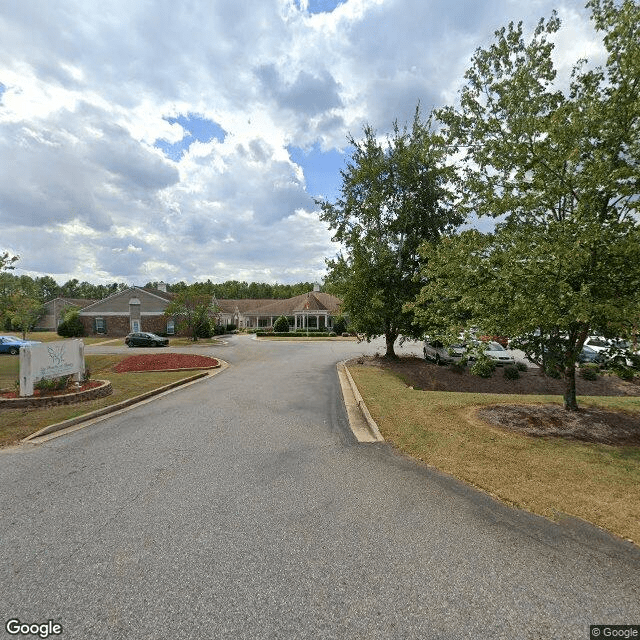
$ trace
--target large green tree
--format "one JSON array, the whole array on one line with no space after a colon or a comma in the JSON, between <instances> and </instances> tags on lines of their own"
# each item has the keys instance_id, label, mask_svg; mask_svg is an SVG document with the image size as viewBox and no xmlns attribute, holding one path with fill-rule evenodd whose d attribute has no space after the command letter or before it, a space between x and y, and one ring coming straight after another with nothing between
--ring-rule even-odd
<instances>
[{"instance_id":1,"label":"large green tree","mask_svg":"<svg viewBox=\"0 0 640 640\"><path fill-rule=\"evenodd\" d=\"M566 379L565 408L576 410L575 361L589 332L625 332L638 317L640 284L639 233L637 215L640 168L640 5L635 1L591 0L588 5L596 31L601 32L608 55L604 68L589 66L586 61L577 61L565 91L561 90L553 63L551 38L561 27L556 15L539 23L529 41L525 41L521 23L497 31L495 44L475 52L458 107L449 107L438 112L450 144L466 154L459 177L460 207L480 215L502 217L495 233L485 236L469 234L450 242L440 250L426 249L427 263L422 275L428 283L417 303L423 326L447 323L447 311L433 296L448 279L452 310L448 319L452 325L465 313L486 330L531 335L537 330L550 362Z\"/></svg>"},{"instance_id":2,"label":"large green tree","mask_svg":"<svg viewBox=\"0 0 640 640\"><path fill-rule=\"evenodd\" d=\"M327 261L329 272L327 289L340 295L343 301L343 312L349 315L350 328L370 338L385 335L387 357L395 357L394 345L399 335L418 336L412 315L403 308L406 302L414 299L421 287L415 279L419 269L418 247L426 240L434 241L461 222L461 217L450 209L447 186L450 176L444 162L446 150L440 137L432 131L429 121L422 122L418 108L411 127L401 128L395 123L391 134L383 144L370 126L365 126L363 139L357 140L350 135L349 142L354 150L346 168L341 172L342 180L341 194L335 203L321 201L321 219L327 223L334 233L333 240L341 244L343 251L334 259Z\"/></svg>"},{"instance_id":3,"label":"large green tree","mask_svg":"<svg viewBox=\"0 0 640 640\"><path fill-rule=\"evenodd\" d=\"M200 294L196 291L187 289L177 293L165 310L164 316L169 317L177 318L179 328L186 330L191 336L193 341L197 341L200 333L205 325L208 326L210 319L215 313L215 309L213 304L211 295L205 294Z\"/></svg>"}]
</instances>

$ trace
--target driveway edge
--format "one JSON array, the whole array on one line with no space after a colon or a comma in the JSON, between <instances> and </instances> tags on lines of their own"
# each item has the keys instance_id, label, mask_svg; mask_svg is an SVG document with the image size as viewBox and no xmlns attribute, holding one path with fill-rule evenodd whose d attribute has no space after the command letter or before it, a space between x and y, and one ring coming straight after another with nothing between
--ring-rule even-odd
<instances>
[{"instance_id":1,"label":"driveway edge","mask_svg":"<svg viewBox=\"0 0 640 640\"><path fill-rule=\"evenodd\" d=\"M92 423L111 414L128 409L148 401L156 396L164 395L183 387L220 373L229 366L225 361L218 359L220 366L214 370L208 370L169 384L109 406L80 416L47 426L21 440L20 443L29 443L37 439L71 427L81 428L79 425Z\"/></svg>"},{"instance_id":2,"label":"driveway edge","mask_svg":"<svg viewBox=\"0 0 640 640\"><path fill-rule=\"evenodd\" d=\"M382 442L384 439L380 432L376 423L373 419L346 365L346 361L341 361L336 365L345 406L348 415L349 423L351 429L358 442Z\"/></svg>"}]
</instances>

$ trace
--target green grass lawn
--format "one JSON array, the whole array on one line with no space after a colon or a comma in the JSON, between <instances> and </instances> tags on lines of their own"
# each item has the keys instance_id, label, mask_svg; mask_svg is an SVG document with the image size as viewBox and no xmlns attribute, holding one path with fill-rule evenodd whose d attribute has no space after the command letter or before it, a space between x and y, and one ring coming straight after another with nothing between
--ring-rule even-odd
<instances>
[{"instance_id":1,"label":"green grass lawn","mask_svg":"<svg viewBox=\"0 0 640 640\"><path fill-rule=\"evenodd\" d=\"M558 438L535 438L490 426L475 415L479 406L502 403L515 404L562 403L561 397L478 394L411 390L394 374L370 367L353 366L349 368L370 412L377 423L384 438L409 455L483 490L507 503L553 519L562 513L581 518L640 545L640 448L599 445ZM584 406L588 405L637 413L640 425L640 397L583 397L578 400Z\"/></svg>"},{"instance_id":2,"label":"green grass lawn","mask_svg":"<svg viewBox=\"0 0 640 640\"><path fill-rule=\"evenodd\" d=\"M37 409L0 409L0 446L6 446L14 443L48 425L79 416L122 401L163 386L192 376L195 372L125 373L119 374L114 372L113 367L127 355L86 355L85 362L90 371L91 378L108 380L112 383L113 393L107 397L77 404ZM0 387L13 388L13 383L18 377L18 356L2 356L0 358ZM11 383L6 385L7 379Z\"/></svg>"}]
</instances>

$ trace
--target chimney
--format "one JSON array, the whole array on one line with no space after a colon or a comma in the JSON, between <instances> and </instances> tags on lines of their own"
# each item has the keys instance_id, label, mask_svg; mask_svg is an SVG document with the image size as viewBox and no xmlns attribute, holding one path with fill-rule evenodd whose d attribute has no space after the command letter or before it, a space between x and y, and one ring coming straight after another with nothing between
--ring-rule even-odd
<instances>
[{"instance_id":1,"label":"chimney","mask_svg":"<svg viewBox=\"0 0 640 640\"><path fill-rule=\"evenodd\" d=\"M166 293L167 291L167 286L165 282L161 281L157 283L157 289L162 292Z\"/></svg>"},{"instance_id":2,"label":"chimney","mask_svg":"<svg viewBox=\"0 0 640 640\"><path fill-rule=\"evenodd\" d=\"M320 292L320 287L319 283L315 282L313 288L313 292Z\"/></svg>"}]
</instances>

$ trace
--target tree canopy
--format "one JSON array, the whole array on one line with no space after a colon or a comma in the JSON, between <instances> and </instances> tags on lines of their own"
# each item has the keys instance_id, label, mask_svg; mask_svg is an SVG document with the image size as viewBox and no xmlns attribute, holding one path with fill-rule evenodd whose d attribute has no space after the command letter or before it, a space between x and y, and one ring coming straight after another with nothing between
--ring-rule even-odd
<instances>
[{"instance_id":1,"label":"tree canopy","mask_svg":"<svg viewBox=\"0 0 640 640\"><path fill-rule=\"evenodd\" d=\"M343 298L343 310L349 317L350 327L369 339L382 335L386 338L386 356L395 357L394 344L399 335L410 336L417 335L412 315L404 309L405 303L415 298L421 286L414 280L419 270L418 248L424 240L434 241L461 222L461 217L449 207L450 194L447 189L449 171L444 162L446 151L440 137L432 131L430 122L423 122L418 108L411 127L400 128L396 121L391 135L382 143L368 124L360 141L349 135L349 142L354 150L345 170L341 171L342 181L341 194L335 203L321 201L321 218L334 231L333 240L341 244L342 252L334 259L326 261L330 271L326 283L331 290Z\"/></svg>"},{"instance_id":2,"label":"tree canopy","mask_svg":"<svg viewBox=\"0 0 640 640\"><path fill-rule=\"evenodd\" d=\"M576 62L566 91L561 91L553 64L551 37L561 26L556 14L539 23L529 42L524 41L522 25L511 24L497 32L495 44L475 52L458 108L449 107L437 112L453 150L467 150L458 179L461 210L501 218L494 234L467 233L436 248L425 248L424 287L415 309L422 327L456 325L463 316L488 331L517 335L538 333L551 353L550 363L566 378L565 408L576 409L575 361L589 332L626 333L637 319L640 306L640 233L637 218L640 147L640 5L634 1L592 0L588 3L595 28L602 33L608 56L605 68L590 67L586 61ZM441 302L446 295L451 301L449 313Z\"/></svg>"}]
</instances>

